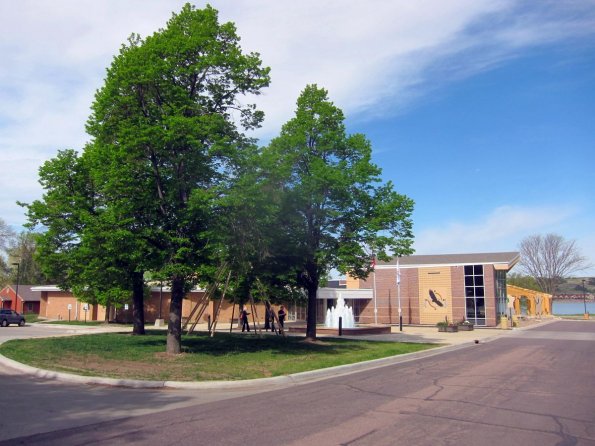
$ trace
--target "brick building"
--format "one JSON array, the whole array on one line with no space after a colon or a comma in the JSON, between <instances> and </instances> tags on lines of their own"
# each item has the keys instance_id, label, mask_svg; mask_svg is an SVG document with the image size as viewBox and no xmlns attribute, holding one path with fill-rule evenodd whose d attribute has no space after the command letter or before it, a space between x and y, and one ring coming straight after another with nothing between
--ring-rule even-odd
<instances>
[{"instance_id":1,"label":"brick building","mask_svg":"<svg viewBox=\"0 0 595 446\"><path fill-rule=\"evenodd\" d=\"M326 312L341 298L352 308L357 324L399 324L399 309L404 324L432 325L445 320L457 322L467 320L478 326L492 327L498 325L500 316L507 313L506 273L519 261L519 253L515 252L439 255L418 255L396 258L389 262L379 262L367 280L351 279L330 284L318 291L317 323L324 323ZM98 320L106 320L106 310L102 305L85 305L70 293L51 286L33 287L41 294L40 315L51 319ZM168 319L170 292L168 287L151 287L150 296L145 297L145 320L149 325L157 319ZM225 300L219 313L219 324L231 324L238 320L239 307ZM198 300L203 296L204 290L192 290L183 301L182 317L187 318ZM289 321L306 321L306 305L301 305L291 304L286 306ZM132 319L132 308L129 306L112 310L109 319L129 323ZM210 301L200 321L213 320L217 311L218 301ZM262 323L264 316L264 305L260 304L255 307L258 318ZM398 275L401 280L398 287L397 280Z\"/></svg>"},{"instance_id":2,"label":"brick building","mask_svg":"<svg viewBox=\"0 0 595 446\"><path fill-rule=\"evenodd\" d=\"M55 285L32 287L39 295L39 313L41 317L60 320L76 320L101 321L106 320L106 309L103 305L95 304L88 304L81 301L69 291L62 290ZM168 315L171 295L169 287L155 287L150 288L150 295L146 296L144 301L145 319L146 324L152 324L158 319L168 319ZM182 316L183 320L189 317L196 304L204 295L204 290L196 289L186 294L182 307ZM219 324L231 324L232 320L237 321L239 314L238 306L225 300L219 312ZM126 322L132 322L132 303L116 308L111 308L107 319L111 321ZM201 318L200 322L207 322L210 316L213 321L219 302L211 300ZM257 304L256 315L262 324L265 312L264 304ZM289 306L290 319L295 318ZM278 310L278 305L273 305L274 310Z\"/></svg>"},{"instance_id":3,"label":"brick building","mask_svg":"<svg viewBox=\"0 0 595 446\"><path fill-rule=\"evenodd\" d=\"M347 304L353 307L353 311L358 323L398 324L400 307L404 324L435 324L446 319L455 322L467 320L479 326L496 326L499 322L499 316L507 313L506 274L519 260L519 253L515 252L460 254L446 255L418 255L396 258L388 262L380 262L376 265L375 270L366 280L347 279L346 290L355 289L368 290L368 294L363 294L357 299L345 299ZM318 306L322 308L333 305L333 301L329 299Z\"/></svg>"},{"instance_id":4,"label":"brick building","mask_svg":"<svg viewBox=\"0 0 595 446\"><path fill-rule=\"evenodd\" d=\"M19 284L17 296L17 285L7 285L0 290L0 309L11 309L24 314L38 314L40 310L40 292L32 290L35 288L33 285Z\"/></svg>"}]
</instances>

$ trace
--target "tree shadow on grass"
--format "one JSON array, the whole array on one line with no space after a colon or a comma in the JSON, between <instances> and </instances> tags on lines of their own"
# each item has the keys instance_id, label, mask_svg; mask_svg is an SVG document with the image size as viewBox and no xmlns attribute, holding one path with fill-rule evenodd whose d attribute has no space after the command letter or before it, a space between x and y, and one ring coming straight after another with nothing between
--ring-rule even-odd
<instances>
[{"instance_id":1,"label":"tree shadow on grass","mask_svg":"<svg viewBox=\"0 0 595 446\"><path fill-rule=\"evenodd\" d=\"M293 356L301 356L309 354L327 354L332 355L358 351L367 349L369 341L332 339L326 338L322 341L316 342L307 342L301 337L266 336L250 334L246 335L223 333L216 333L214 337L210 337L208 333L195 333L188 335L183 333L182 340L182 351L189 354L197 353L215 356L267 352L274 355L279 354ZM123 352L135 356L143 351L164 352L166 347L166 333L162 330L147 330L146 335L140 336L127 333L108 333L47 339L17 340L5 343L1 350L9 357L20 351L31 350L31 355L40 348L48 351L57 349L62 352L71 351L81 354L112 351L117 355Z\"/></svg>"},{"instance_id":2,"label":"tree shadow on grass","mask_svg":"<svg viewBox=\"0 0 595 446\"><path fill-rule=\"evenodd\" d=\"M365 350L365 341L327 340L317 343L305 342L303 338L292 337L225 334L217 333L214 337L210 337L206 334L195 334L183 336L182 341L184 351L188 353L201 353L215 356L223 355L268 352L275 354L302 356L311 353L340 354L346 351Z\"/></svg>"}]
</instances>

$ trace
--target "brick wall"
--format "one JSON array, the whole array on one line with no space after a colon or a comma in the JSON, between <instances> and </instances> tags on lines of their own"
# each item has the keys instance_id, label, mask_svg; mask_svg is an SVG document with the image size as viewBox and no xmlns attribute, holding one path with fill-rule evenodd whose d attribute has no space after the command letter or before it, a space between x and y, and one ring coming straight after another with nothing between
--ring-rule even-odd
<instances>
[{"instance_id":1,"label":"brick wall","mask_svg":"<svg viewBox=\"0 0 595 446\"><path fill-rule=\"evenodd\" d=\"M40 315L52 319L56 319L69 320L69 314L68 305L71 305L70 316L70 320L84 320L84 313L82 309L82 303L69 292L63 291L44 291L41 298Z\"/></svg>"},{"instance_id":2,"label":"brick wall","mask_svg":"<svg viewBox=\"0 0 595 446\"><path fill-rule=\"evenodd\" d=\"M2 297L10 299L0 303L0 307L4 309L12 309L16 311L21 311L20 304L17 309L16 300L16 294L14 290L9 286L5 286L1 291Z\"/></svg>"},{"instance_id":3,"label":"brick wall","mask_svg":"<svg viewBox=\"0 0 595 446\"><path fill-rule=\"evenodd\" d=\"M495 288L495 270L493 265L484 265L484 280L485 294L486 316L486 326L495 326L497 319L496 309Z\"/></svg>"},{"instance_id":4,"label":"brick wall","mask_svg":"<svg viewBox=\"0 0 595 446\"><path fill-rule=\"evenodd\" d=\"M453 310L452 317L454 322L458 322L466 320L466 307L464 281L464 267L460 266L453 266L451 269L452 297L452 302Z\"/></svg>"}]
</instances>

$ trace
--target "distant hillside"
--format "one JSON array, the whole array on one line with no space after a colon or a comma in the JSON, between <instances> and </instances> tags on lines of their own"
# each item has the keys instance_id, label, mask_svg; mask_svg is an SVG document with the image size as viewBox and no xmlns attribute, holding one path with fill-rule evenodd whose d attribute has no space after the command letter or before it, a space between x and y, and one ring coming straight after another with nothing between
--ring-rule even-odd
<instances>
[{"instance_id":1,"label":"distant hillside","mask_svg":"<svg viewBox=\"0 0 595 446\"><path fill-rule=\"evenodd\" d=\"M595 277L578 277L576 278L569 278L564 280L558 287L557 294L581 294L585 292L588 294L595 294ZM507 279L507 282L511 285L515 285L520 287L539 291L539 287L533 278L512 273ZM583 291L583 280L585 280L585 291Z\"/></svg>"},{"instance_id":2,"label":"distant hillside","mask_svg":"<svg viewBox=\"0 0 595 446\"><path fill-rule=\"evenodd\" d=\"M557 294L581 294L585 292L588 294L595 294L595 278L591 277L579 277L577 278L573 278L565 279L563 283L558 286ZM585 291L583 291L582 279L585 280Z\"/></svg>"}]
</instances>

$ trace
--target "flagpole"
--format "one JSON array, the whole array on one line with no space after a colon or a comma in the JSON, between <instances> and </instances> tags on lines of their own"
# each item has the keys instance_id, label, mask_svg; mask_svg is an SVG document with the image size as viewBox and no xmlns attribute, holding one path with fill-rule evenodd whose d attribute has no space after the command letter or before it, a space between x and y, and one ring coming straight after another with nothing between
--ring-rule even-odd
<instances>
[{"instance_id":1,"label":"flagpole","mask_svg":"<svg viewBox=\"0 0 595 446\"><path fill-rule=\"evenodd\" d=\"M399 260L400 256L397 256L397 293L398 303L399 325L399 330L403 332L402 319L401 296L400 283L400 267Z\"/></svg>"},{"instance_id":2,"label":"flagpole","mask_svg":"<svg viewBox=\"0 0 595 446\"><path fill-rule=\"evenodd\" d=\"M378 325L378 319L377 315L378 311L377 309L376 288L376 271L375 273L376 259L374 255L373 262L373 267L374 271L373 278L373 288L374 308L374 323Z\"/></svg>"}]
</instances>

